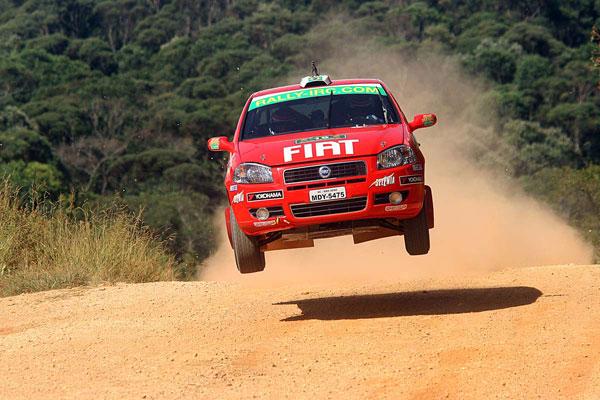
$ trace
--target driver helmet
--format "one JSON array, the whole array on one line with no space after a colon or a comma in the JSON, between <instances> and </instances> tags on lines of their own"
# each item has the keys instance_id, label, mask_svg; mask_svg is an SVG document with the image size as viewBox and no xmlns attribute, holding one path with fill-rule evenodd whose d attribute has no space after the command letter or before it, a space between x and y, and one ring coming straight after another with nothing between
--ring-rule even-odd
<instances>
[{"instance_id":1,"label":"driver helmet","mask_svg":"<svg viewBox=\"0 0 600 400\"><path fill-rule=\"evenodd\" d=\"M271 117L272 121L278 123L291 122L295 121L296 117L296 113L289 107L285 106L283 106L274 111Z\"/></svg>"},{"instance_id":2,"label":"driver helmet","mask_svg":"<svg viewBox=\"0 0 600 400\"><path fill-rule=\"evenodd\" d=\"M351 108L355 108L362 109L371 107L373 105L372 100L373 96L369 95L354 95L349 97L349 105Z\"/></svg>"}]
</instances>

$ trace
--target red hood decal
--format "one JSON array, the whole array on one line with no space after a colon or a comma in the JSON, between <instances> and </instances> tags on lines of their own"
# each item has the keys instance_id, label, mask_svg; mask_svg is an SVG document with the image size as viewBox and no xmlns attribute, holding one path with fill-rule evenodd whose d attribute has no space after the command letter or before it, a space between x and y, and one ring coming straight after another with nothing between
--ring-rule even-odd
<instances>
[{"instance_id":1,"label":"red hood decal","mask_svg":"<svg viewBox=\"0 0 600 400\"><path fill-rule=\"evenodd\" d=\"M242 141L238 143L240 158L242 162L255 162L271 166L287 165L322 160L328 160L358 156L375 155L390 146L403 143L403 128L400 124L391 126L383 126L352 128L340 128L274 136Z\"/></svg>"}]
</instances>

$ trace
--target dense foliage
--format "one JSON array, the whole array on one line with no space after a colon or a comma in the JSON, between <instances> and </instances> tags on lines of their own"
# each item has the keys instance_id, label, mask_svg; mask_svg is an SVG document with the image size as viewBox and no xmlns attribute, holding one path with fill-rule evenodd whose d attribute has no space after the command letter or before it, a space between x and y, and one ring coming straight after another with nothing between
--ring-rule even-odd
<instances>
[{"instance_id":1,"label":"dense foliage","mask_svg":"<svg viewBox=\"0 0 600 400\"><path fill-rule=\"evenodd\" d=\"M292 69L307 61L298 57L312 28L328 15L345 14L366 33L389 43L417 47L434 42L437 51L460 55L465 69L490 81L490 95L503 124L503 141L514 148L512 174L524 180L527 188L551 202L600 247L600 223L598 219L600 144L600 97L598 91L597 40L592 26L600 26L600 3L596 1L450 1L270 0L0 0L0 174L10 174L15 182L26 187L34 182L55 197L73 190L79 202L104 202L117 195L131 209L144 208L145 221L163 232L177 256L191 265L207 256L214 245L210 217L222 196L220 163L211 162L204 143L209 136L232 133L241 107L250 92L275 84Z\"/></svg>"}]
</instances>

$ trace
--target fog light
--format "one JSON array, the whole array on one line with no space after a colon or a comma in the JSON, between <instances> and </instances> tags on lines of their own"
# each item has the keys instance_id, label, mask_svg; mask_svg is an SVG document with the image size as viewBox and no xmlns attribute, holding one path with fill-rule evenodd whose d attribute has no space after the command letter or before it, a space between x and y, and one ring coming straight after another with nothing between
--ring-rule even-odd
<instances>
[{"instance_id":1,"label":"fog light","mask_svg":"<svg viewBox=\"0 0 600 400\"><path fill-rule=\"evenodd\" d=\"M260 208L256 211L256 215L257 219L261 220L265 220L269 218L270 214L268 210L268 209L264 208Z\"/></svg>"},{"instance_id":2,"label":"fog light","mask_svg":"<svg viewBox=\"0 0 600 400\"><path fill-rule=\"evenodd\" d=\"M401 193L399 192L393 192L389 195L389 199L390 203L395 204L395 205L399 204L403 201L403 197Z\"/></svg>"}]
</instances>

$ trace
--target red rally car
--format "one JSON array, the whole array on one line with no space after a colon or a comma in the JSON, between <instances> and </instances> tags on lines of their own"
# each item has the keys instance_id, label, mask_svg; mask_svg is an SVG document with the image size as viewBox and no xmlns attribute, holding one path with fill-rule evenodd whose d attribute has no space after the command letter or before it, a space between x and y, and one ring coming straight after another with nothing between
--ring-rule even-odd
<instances>
[{"instance_id":1,"label":"red rally car","mask_svg":"<svg viewBox=\"0 0 600 400\"><path fill-rule=\"evenodd\" d=\"M208 148L212 151L226 151L230 154L225 180L230 206L224 210L229 239L234 251L238 270L242 273L261 272L265 266L264 251L314 246L314 239L351 234L355 243L396 235L404 235L405 248L410 255L426 254L430 250L429 231L434 225L432 194L430 188L424 184L425 161L413 134L413 130L434 125L437 120L435 114L420 114L409 123L383 81L372 79L331 80L326 74L306 77L299 84L260 91L251 95L242 111L232 142L225 136L208 139Z\"/></svg>"}]
</instances>

